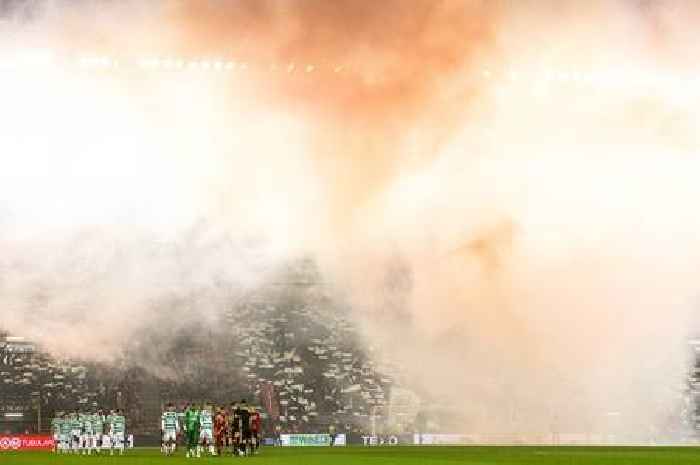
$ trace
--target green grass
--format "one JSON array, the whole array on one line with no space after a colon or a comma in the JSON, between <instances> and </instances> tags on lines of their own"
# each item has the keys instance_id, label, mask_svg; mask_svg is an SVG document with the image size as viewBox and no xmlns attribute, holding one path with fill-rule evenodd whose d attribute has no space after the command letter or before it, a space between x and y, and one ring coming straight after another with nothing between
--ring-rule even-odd
<instances>
[{"instance_id":1,"label":"green grass","mask_svg":"<svg viewBox=\"0 0 700 465\"><path fill-rule=\"evenodd\" d=\"M490 464L505 465L599 465L643 465L647 464L664 465L700 464L700 448L690 447L478 447L392 447L311 448L265 448L259 456L243 458L223 457L213 457L198 459L185 459L182 454L172 457L162 457L158 449L139 449L130 451L124 456L93 456L89 457L28 452L0 452L0 465L154 465L219 464L239 461L256 465L433 465L456 465L461 464L484 465Z\"/></svg>"}]
</instances>

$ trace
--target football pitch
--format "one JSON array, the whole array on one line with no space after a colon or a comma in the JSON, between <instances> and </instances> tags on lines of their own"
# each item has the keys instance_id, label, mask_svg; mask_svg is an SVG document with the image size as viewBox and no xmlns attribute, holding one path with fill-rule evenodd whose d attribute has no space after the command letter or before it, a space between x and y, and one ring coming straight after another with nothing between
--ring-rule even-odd
<instances>
[{"instance_id":1,"label":"football pitch","mask_svg":"<svg viewBox=\"0 0 700 465\"><path fill-rule=\"evenodd\" d=\"M216 464L238 462L262 465L424 465L452 465L463 464L486 465L490 464L509 465L531 464L535 465L591 465L595 464L636 465L661 465L700 464L700 448L690 447L482 447L476 446L462 447L399 447L295 448L266 448L259 456L236 458L230 456L187 459L181 454L171 457L163 457L157 449L136 449L123 456L89 456L55 455L48 453L18 452L0 453L0 465L66 465L83 464L106 465L157 465Z\"/></svg>"}]
</instances>

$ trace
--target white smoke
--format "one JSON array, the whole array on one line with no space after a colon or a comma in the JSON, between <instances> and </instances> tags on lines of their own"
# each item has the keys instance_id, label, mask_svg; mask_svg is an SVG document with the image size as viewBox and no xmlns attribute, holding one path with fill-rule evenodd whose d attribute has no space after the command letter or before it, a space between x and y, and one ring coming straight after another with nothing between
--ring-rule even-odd
<instances>
[{"instance_id":1,"label":"white smoke","mask_svg":"<svg viewBox=\"0 0 700 465\"><path fill-rule=\"evenodd\" d=\"M563 432L601 431L611 409L623 412L622 427L632 438L669 426L686 364L684 340L696 318L700 251L694 202L698 197L698 87L693 68L683 61L695 52L694 7L653 1L643 8L631 2L531 2L522 3L438 2L430 6L391 1L379 6L341 0L332 6L309 0L285 10L281 1L241 2L225 8L213 2L141 11L73 9L10 35L41 43L36 31L50 31L49 37L69 50L85 46L85 36L99 38L95 53L119 54L119 32L130 31L121 52L130 58L143 54L233 54L250 65L232 74L93 72L52 67L50 72L16 71L0 73L0 160L5 168L0 175L0 306L5 327L35 337L56 350L75 351L75 338L86 338L109 357L133 334L165 318L212 315L230 290L255 287L274 266L301 254L313 254L344 299L350 299L367 338L401 361L416 389L453 404L463 431L534 434L549 429L556 416ZM174 295L193 302L179 311L153 304ZM106 333L86 333L96 320L118 321ZM115 15L135 19L123 27ZM84 24L82 36L71 31Z\"/></svg>"}]
</instances>

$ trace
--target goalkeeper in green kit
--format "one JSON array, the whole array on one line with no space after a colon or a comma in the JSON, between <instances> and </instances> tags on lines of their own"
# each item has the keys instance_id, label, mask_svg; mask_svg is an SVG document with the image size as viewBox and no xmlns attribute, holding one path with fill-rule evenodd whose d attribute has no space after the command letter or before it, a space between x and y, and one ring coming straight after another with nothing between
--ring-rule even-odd
<instances>
[{"instance_id":1,"label":"goalkeeper in green kit","mask_svg":"<svg viewBox=\"0 0 700 465\"><path fill-rule=\"evenodd\" d=\"M186 456L187 458L196 456L196 451L198 444L200 433L199 429L200 425L200 416L198 408L196 404L192 404L185 413L184 423L185 435L186 433L187 449Z\"/></svg>"}]
</instances>

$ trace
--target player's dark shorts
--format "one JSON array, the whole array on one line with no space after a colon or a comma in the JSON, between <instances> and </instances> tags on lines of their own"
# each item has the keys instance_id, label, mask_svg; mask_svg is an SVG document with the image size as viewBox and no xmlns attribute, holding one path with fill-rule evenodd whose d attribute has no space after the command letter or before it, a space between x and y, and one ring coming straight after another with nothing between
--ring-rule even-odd
<instances>
[{"instance_id":1,"label":"player's dark shorts","mask_svg":"<svg viewBox=\"0 0 700 465\"><path fill-rule=\"evenodd\" d=\"M241 438L244 440L250 440L252 437L252 431L249 429L243 429L241 433Z\"/></svg>"}]
</instances>

